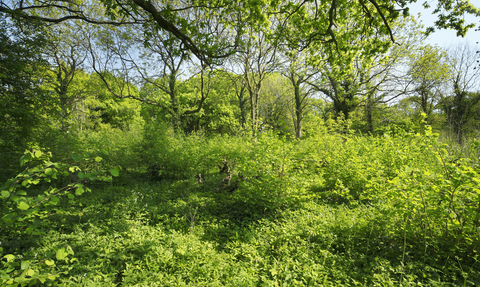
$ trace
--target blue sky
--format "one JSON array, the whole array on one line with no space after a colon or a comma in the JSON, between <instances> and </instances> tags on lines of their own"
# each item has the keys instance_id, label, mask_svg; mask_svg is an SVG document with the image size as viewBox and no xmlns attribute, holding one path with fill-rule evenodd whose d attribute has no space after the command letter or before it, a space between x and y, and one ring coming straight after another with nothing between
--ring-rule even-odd
<instances>
[{"instance_id":1,"label":"blue sky","mask_svg":"<svg viewBox=\"0 0 480 287\"><path fill-rule=\"evenodd\" d=\"M480 31L474 32L475 28L469 30L465 38L457 37L455 32L451 30L435 30L437 31L428 37L427 43L432 45L437 44L441 47L445 48L449 46L460 42L467 41L471 44L476 44L476 42L480 42ZM437 15L432 15L433 7L428 9L424 9L422 5L423 0L418 0L418 2L410 5L410 11L411 15L415 15L417 18L417 14L421 13L419 20L421 20L423 25L427 27L433 26L433 22L437 19ZM480 18L469 15L465 17L467 23L475 23L479 24ZM430 5L434 6L435 2ZM478 1L474 0L472 3Z\"/></svg>"}]
</instances>

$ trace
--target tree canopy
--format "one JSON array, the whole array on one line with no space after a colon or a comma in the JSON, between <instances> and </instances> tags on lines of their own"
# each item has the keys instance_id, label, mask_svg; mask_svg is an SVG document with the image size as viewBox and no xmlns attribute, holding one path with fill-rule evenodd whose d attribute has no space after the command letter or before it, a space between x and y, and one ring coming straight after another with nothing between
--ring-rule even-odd
<instances>
[{"instance_id":1,"label":"tree canopy","mask_svg":"<svg viewBox=\"0 0 480 287\"><path fill-rule=\"evenodd\" d=\"M375 36L381 44L373 48L373 52L381 50L383 46L395 41L391 26L400 16L409 14L408 6L418 0L358 0L354 1L340 0L291 0L283 1L275 0L251 1L199 0L167 1L123 0L107 0L85 1L80 0L62 1L55 0L39 1L10 0L1 2L0 11L15 17L34 19L52 23L58 23L74 19L79 19L89 23L112 25L136 25L148 36L153 36L154 32L146 27L167 32L180 40L182 46L189 50L203 61L210 62L224 58L243 49L243 36L247 32L246 25L253 29L267 31L270 40L276 44L294 46L299 49L316 48L320 45L330 45L333 50L354 53L348 43L357 38ZM439 17L434 26L441 29L455 29L458 36L464 36L468 29L474 27L474 23L466 23L463 17L466 13L480 16L480 10L467 0L456 1L450 0L437 0L434 12ZM433 32L434 27L429 27L428 32Z\"/></svg>"}]
</instances>

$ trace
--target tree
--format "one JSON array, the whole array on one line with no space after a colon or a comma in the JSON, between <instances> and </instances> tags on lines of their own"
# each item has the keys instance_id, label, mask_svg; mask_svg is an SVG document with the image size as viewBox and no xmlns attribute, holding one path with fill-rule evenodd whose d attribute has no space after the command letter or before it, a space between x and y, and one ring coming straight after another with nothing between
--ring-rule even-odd
<instances>
[{"instance_id":1,"label":"tree","mask_svg":"<svg viewBox=\"0 0 480 287\"><path fill-rule=\"evenodd\" d=\"M252 29L246 40L245 52L238 54L236 61L237 68L242 71L246 88L249 94L250 106L250 115L252 134L255 138L260 122L259 115L259 99L261 92L263 83L269 73L272 73L276 67L276 47L267 41L267 35L260 33L256 34Z\"/></svg>"},{"instance_id":2,"label":"tree","mask_svg":"<svg viewBox=\"0 0 480 287\"><path fill-rule=\"evenodd\" d=\"M284 134L294 134L294 109L292 103L292 89L287 78L278 73L269 73L265 79L262 88L261 94L259 98L259 119L261 119L261 128L266 127L272 128L277 132Z\"/></svg>"},{"instance_id":3,"label":"tree","mask_svg":"<svg viewBox=\"0 0 480 287\"><path fill-rule=\"evenodd\" d=\"M447 60L452 72L448 78L449 94L444 96L441 103L444 111L447 117L447 123L452 129L458 142L462 144L465 126L474 115L474 108L480 100L478 93L473 93L478 91L480 87L479 81L480 77L480 70L476 68L477 64L475 48L467 43L463 43L456 46L450 47L447 51Z\"/></svg>"},{"instance_id":4,"label":"tree","mask_svg":"<svg viewBox=\"0 0 480 287\"><path fill-rule=\"evenodd\" d=\"M232 72L224 71L230 80L230 81L233 85L234 90L236 98L237 98L237 103L240 110L240 124L243 129L245 129L247 121L247 105L248 99L246 96L247 89L246 88L245 77L242 75L236 74Z\"/></svg>"},{"instance_id":5,"label":"tree","mask_svg":"<svg viewBox=\"0 0 480 287\"><path fill-rule=\"evenodd\" d=\"M151 42L144 50L142 57L145 61L143 67L134 66L141 75L143 80L161 90L169 96L169 100L168 105L159 102L159 104L168 111L171 116L174 128L178 130L182 126L181 119L183 113L180 108L179 96L178 91L179 77L183 74L182 70L185 63L189 59L190 55L189 50L184 47L179 40L171 35L162 33L162 31L153 31L152 34L156 33ZM155 75L150 76L148 70ZM200 107L204 100L202 99Z\"/></svg>"},{"instance_id":6,"label":"tree","mask_svg":"<svg viewBox=\"0 0 480 287\"><path fill-rule=\"evenodd\" d=\"M87 56L85 49L85 39L82 38L81 27L81 23L63 23L53 28L50 34L52 36L51 43L44 51L45 56L50 62L53 75L50 80L53 89L52 100L57 103L60 108L58 112L60 119L60 128L65 138L68 135L69 125L68 119L75 110L76 103L85 97L85 85L81 88L77 85L73 90L71 85L79 73L83 73L81 66L85 61Z\"/></svg>"},{"instance_id":7,"label":"tree","mask_svg":"<svg viewBox=\"0 0 480 287\"><path fill-rule=\"evenodd\" d=\"M41 104L45 91L41 88L42 79L41 75L48 65L42 57L41 51L47 42L43 29L38 23L27 22L21 23L11 21L0 15L0 134L0 160L5 170L0 170L0 175L8 177L12 167L19 155L27 148L36 141L36 131L44 122L42 116L43 110Z\"/></svg>"},{"instance_id":8,"label":"tree","mask_svg":"<svg viewBox=\"0 0 480 287\"><path fill-rule=\"evenodd\" d=\"M222 70L214 70L208 72L208 77L204 81L204 88L208 90L208 98L206 98L201 111L188 115L185 119L187 124L186 129L188 132L200 130L208 135L216 133L221 135L228 134L237 134L240 130L241 124L242 112L238 106L238 99L228 73ZM198 98L200 93L201 81L201 75L197 75L188 79L182 86L181 92L184 97L188 97L193 101Z\"/></svg>"},{"instance_id":9,"label":"tree","mask_svg":"<svg viewBox=\"0 0 480 287\"><path fill-rule=\"evenodd\" d=\"M314 69L308 64L306 54L298 52L288 53L287 51L287 56L288 62L282 73L289 81L293 89L294 103L294 123L295 135L297 139L302 138L302 121L304 117L304 111L308 103L309 96L316 92L313 86L307 84L312 78L316 76L319 71Z\"/></svg>"},{"instance_id":10,"label":"tree","mask_svg":"<svg viewBox=\"0 0 480 287\"><path fill-rule=\"evenodd\" d=\"M446 56L445 51L437 46L427 45L413 51L409 55L408 62L407 81L405 84L412 87L412 91L414 95L410 97L411 102L414 103L419 110L427 115L430 124L432 120L432 113L437 107L442 96L445 85L445 79L450 77L450 68L446 60Z\"/></svg>"},{"instance_id":11,"label":"tree","mask_svg":"<svg viewBox=\"0 0 480 287\"><path fill-rule=\"evenodd\" d=\"M177 39L198 58L208 63L231 55L241 48L241 36L245 34L247 25L258 31L268 29L271 23L271 16L275 15L283 29L276 30L272 35L275 43L285 42L305 48L311 46L315 49L320 45L335 45L337 51L349 51L348 43L361 36L389 36L390 40L394 40L391 24L402 15L408 15L408 5L417 0L398 1L394 0L379 1L375 0L347 1L315 0L311 1L222 1L212 0L171 2L167 1L123 0L116 1L108 0L67 2L59 0L53 0L46 2L34 1L26 3L22 0L1 1L0 12L17 17L35 19L53 23L57 23L74 19L80 19L89 23L117 25L137 24L143 28L146 24L170 34ZM480 16L480 11L467 0L460 1L446 0L438 0L434 13L439 14L435 27L445 29L456 29L458 36L463 36L475 24L465 23L462 16L467 13ZM195 19L191 14L216 16L213 22L207 18ZM212 37L219 29L226 29L220 37ZM357 24L346 29L346 20ZM103 18L93 11L102 10ZM292 25L296 27L294 34L290 33ZM432 33L433 28L427 30Z\"/></svg>"}]
</instances>

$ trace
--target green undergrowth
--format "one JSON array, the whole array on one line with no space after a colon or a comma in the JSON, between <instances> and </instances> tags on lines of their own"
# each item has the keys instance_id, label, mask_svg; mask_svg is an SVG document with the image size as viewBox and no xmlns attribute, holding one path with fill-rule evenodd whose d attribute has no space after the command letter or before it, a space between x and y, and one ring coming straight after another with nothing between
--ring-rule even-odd
<instances>
[{"instance_id":1,"label":"green undergrowth","mask_svg":"<svg viewBox=\"0 0 480 287\"><path fill-rule=\"evenodd\" d=\"M115 143L106 141L96 147L110 150L93 167L99 170L107 170L121 158L124 164L119 177L110 182L93 182L88 185L91 190L75 197L74 202L63 196L44 219L49 227L34 236L20 232L13 235L2 232L2 255L15 254L18 270L30 268L20 263L30 258L50 258L63 247L68 253L68 260L59 260L42 271L56 276L42 283L57 286L476 286L480 284L479 239L479 184L478 145L474 140L469 149L470 157L457 158L428 128L421 135L392 130L381 137L351 135L345 136L326 133L298 141L283 139L267 132L257 138L185 136L174 135L164 127L158 127L157 134L132 141L131 152L125 154L128 138L121 142L124 148L115 148ZM128 166L124 165L142 154L142 161ZM226 164L230 171L221 173ZM32 192L45 187L31 187Z\"/></svg>"}]
</instances>

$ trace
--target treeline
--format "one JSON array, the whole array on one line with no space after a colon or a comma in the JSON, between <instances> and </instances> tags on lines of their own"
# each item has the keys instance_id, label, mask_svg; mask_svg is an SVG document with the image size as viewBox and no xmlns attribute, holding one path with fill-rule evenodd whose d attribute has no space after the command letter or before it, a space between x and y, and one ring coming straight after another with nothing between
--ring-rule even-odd
<instances>
[{"instance_id":1,"label":"treeline","mask_svg":"<svg viewBox=\"0 0 480 287\"><path fill-rule=\"evenodd\" d=\"M268 128L281 134L299 138L308 136L308 131L323 123L334 121L342 127L340 132L354 131L379 135L394 124L408 131L419 131L425 114L428 124L452 137L454 141L461 143L465 136L476 134L479 128L480 104L478 57L474 46L464 43L446 49L424 44L425 36L420 25L411 17L395 21L391 28L397 44L379 44L376 37L356 38L349 42L351 56L339 60L345 53L332 54L332 46L325 45L319 50L302 50L290 45L276 43L267 32L250 29L241 37L243 49L224 58L208 61L195 54L177 38L162 30L140 30L130 26L98 26L78 21L68 21L52 26L2 14L0 36L2 51L0 97L0 147L4 163L9 157L18 158L17 152L34 147L54 147L67 150L69 140L85 132L112 128L124 130L145 125L155 121L168 124L177 131L184 133L200 132L206 134L255 134Z\"/></svg>"}]
</instances>

